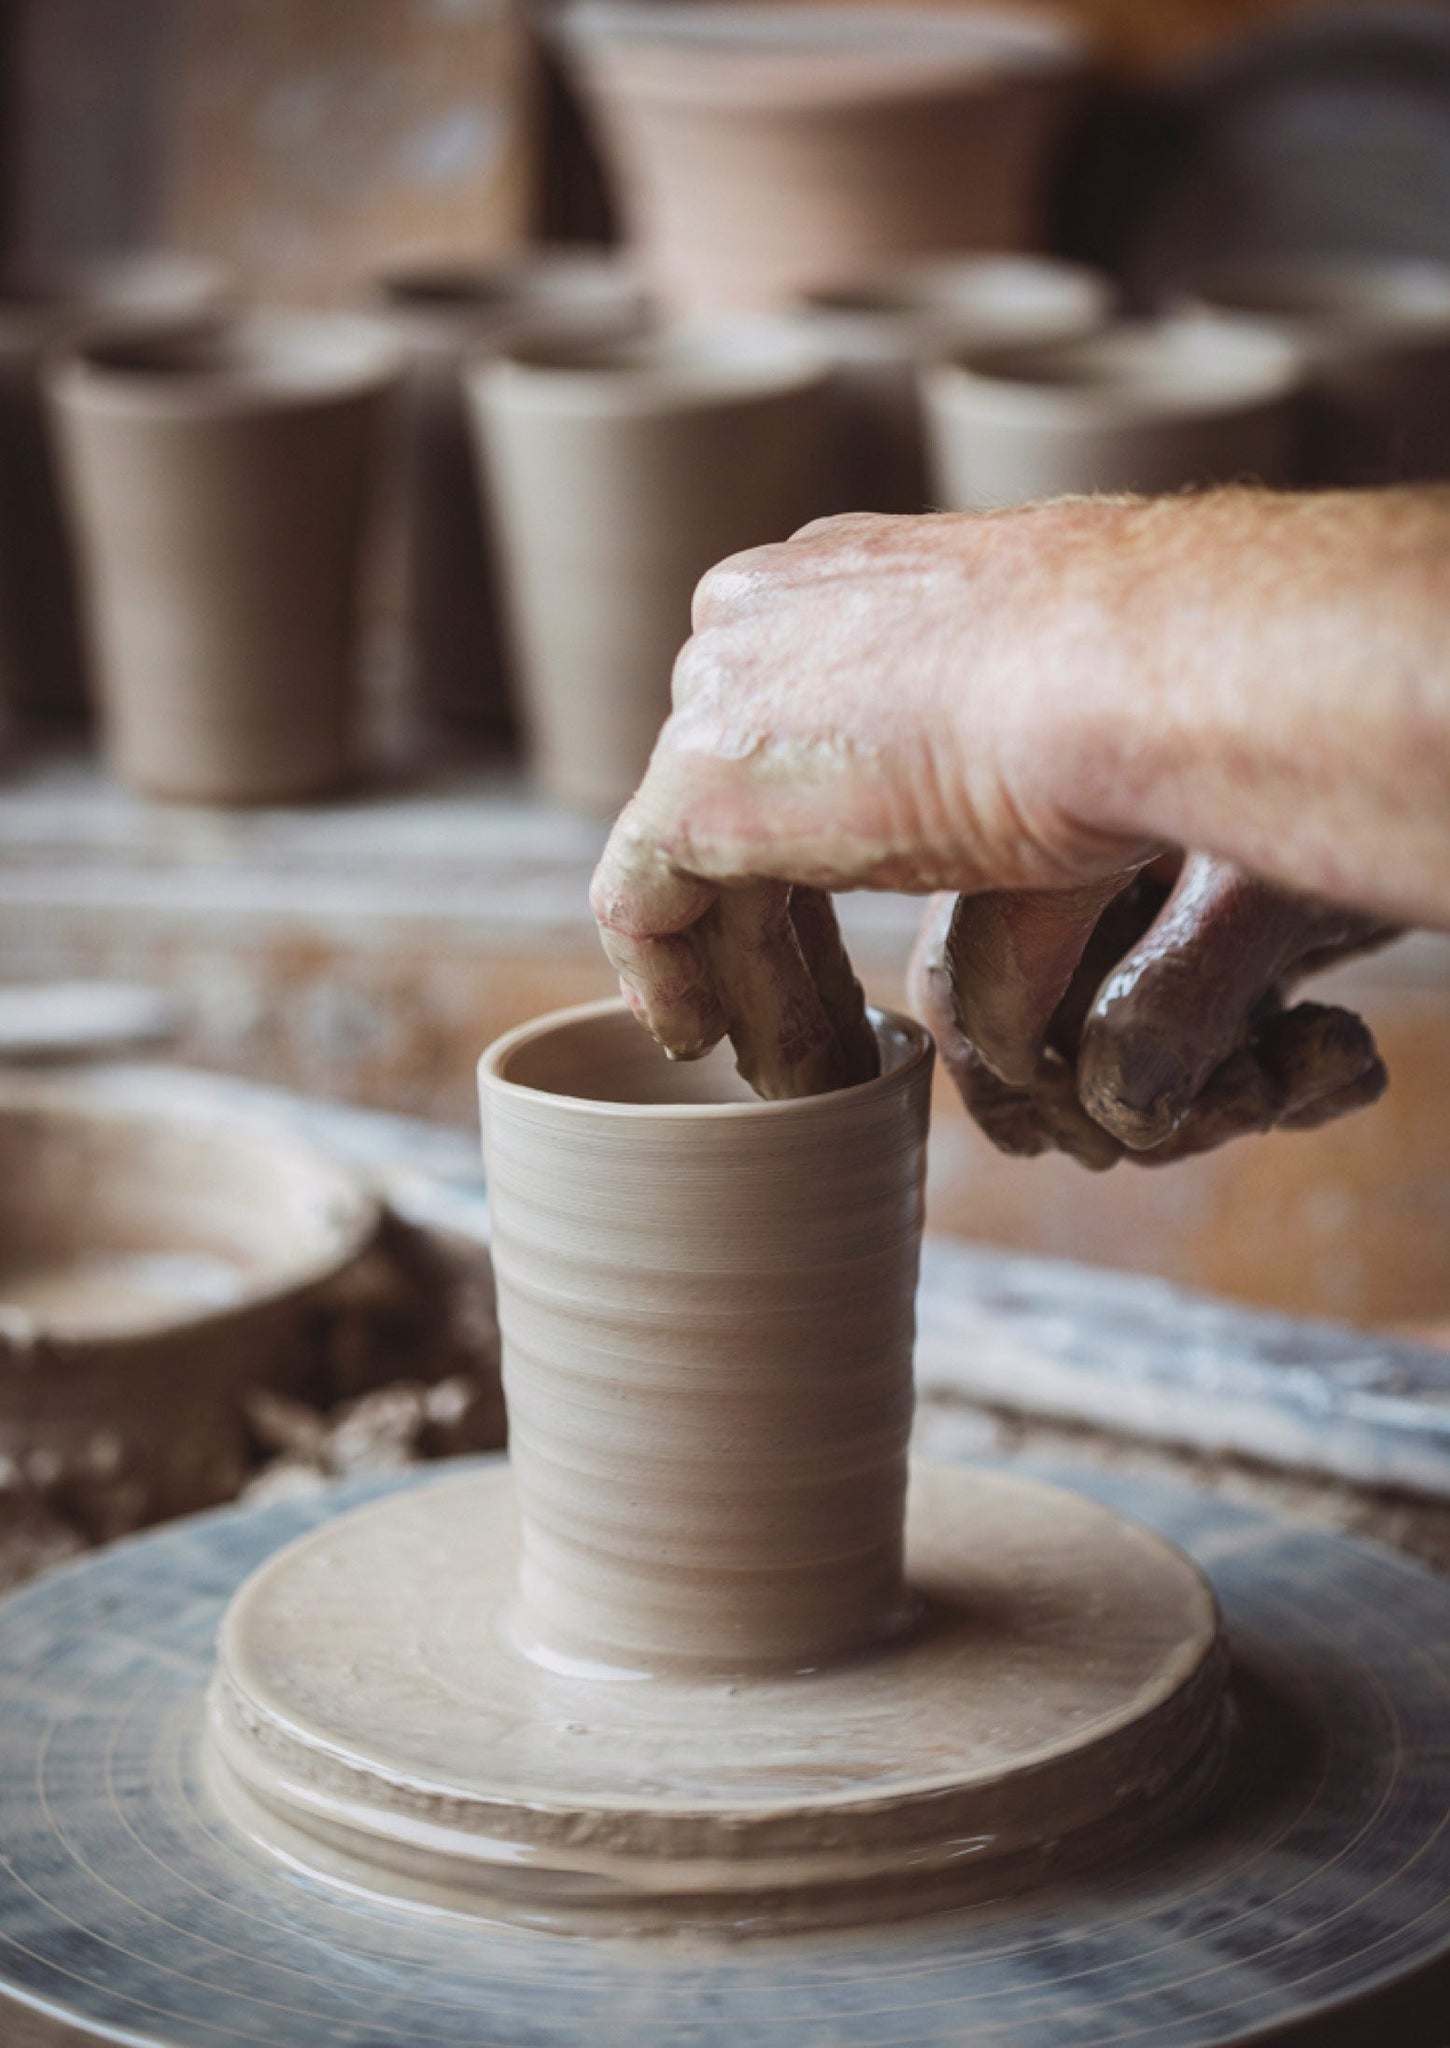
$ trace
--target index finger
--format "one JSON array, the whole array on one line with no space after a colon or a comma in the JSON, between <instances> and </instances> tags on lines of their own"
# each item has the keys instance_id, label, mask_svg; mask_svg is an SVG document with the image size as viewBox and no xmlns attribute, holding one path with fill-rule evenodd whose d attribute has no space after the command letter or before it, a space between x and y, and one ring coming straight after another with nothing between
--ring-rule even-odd
<instances>
[{"instance_id":1,"label":"index finger","mask_svg":"<svg viewBox=\"0 0 1450 2048\"><path fill-rule=\"evenodd\" d=\"M607 956L619 977L622 995L632 1011L673 1058L692 1059L705 1055L726 1033L727 1016L708 951L698 926L719 895L717 887L676 870L645 825L637 798L624 810L612 831L591 885L590 902Z\"/></svg>"}]
</instances>

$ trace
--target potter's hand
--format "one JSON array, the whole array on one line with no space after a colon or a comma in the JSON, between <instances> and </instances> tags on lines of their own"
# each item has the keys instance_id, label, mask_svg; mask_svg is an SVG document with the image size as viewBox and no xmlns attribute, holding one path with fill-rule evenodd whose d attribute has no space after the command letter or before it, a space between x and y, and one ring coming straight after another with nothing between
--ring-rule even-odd
<instances>
[{"instance_id":1,"label":"potter's hand","mask_svg":"<svg viewBox=\"0 0 1450 2048\"><path fill-rule=\"evenodd\" d=\"M1370 1032L1358 1016L1310 1001L1285 1009L1285 999L1302 976L1391 936L1383 923L1263 884L1226 862L1203 855L1146 869L1129 883L1061 891L938 896L926 916L913 965L912 995L971 1114L1000 1150L1022 1157L1057 1148L1098 1171L1126 1156L1149 1166L1177 1161L1252 1131L1311 1128L1377 1100L1388 1078Z\"/></svg>"},{"instance_id":2,"label":"potter's hand","mask_svg":"<svg viewBox=\"0 0 1450 2048\"><path fill-rule=\"evenodd\" d=\"M990 895L1032 892L1002 927L1036 921L1047 961L1014 1015L993 1019L994 970L958 975L964 1017L948 1052L981 1063L1003 1089L1028 1091L1045 1140L1095 1155L1205 1144L1214 1131L1311 1120L1379 1087L1372 1047L1340 1018L1310 1009L1274 1023L1283 988L1322 956L1397 918L1450 922L1450 683L1443 657L1450 494L1431 490L1304 497L1235 490L1193 499L1068 501L1004 515L834 519L720 565L699 586L695 632L676 668L676 708L595 877L594 907L630 1003L671 1052L692 1058L753 1012L753 1077L784 1093L860 1070L860 1001L816 889L868 887ZM1153 885L1136 881L1172 842L1200 845L1268 880L1256 885L1221 865L1190 864L1173 915L1145 944ZM1183 993L1194 977L1215 998L1211 1021ZM1361 906L1363 921L1324 908L1339 899ZM963 946L986 919L964 912Z\"/></svg>"}]
</instances>

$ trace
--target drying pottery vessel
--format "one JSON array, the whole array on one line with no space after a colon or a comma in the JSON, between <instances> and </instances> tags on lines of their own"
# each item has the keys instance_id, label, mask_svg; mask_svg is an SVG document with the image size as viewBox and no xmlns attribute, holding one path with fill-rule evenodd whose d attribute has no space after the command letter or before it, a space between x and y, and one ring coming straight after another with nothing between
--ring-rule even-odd
<instances>
[{"instance_id":1,"label":"drying pottery vessel","mask_svg":"<svg viewBox=\"0 0 1450 2048\"><path fill-rule=\"evenodd\" d=\"M1007 1476L924 1467L908 1475L914 1314L932 1051L920 1025L877 1012L880 1074L830 1094L767 1103L752 1095L723 1048L697 1064L672 1064L617 1000L541 1019L506 1036L484 1056L481 1087L513 1470L497 1464L334 1521L279 1553L242 1587L222 1628L205 1738L209 1780L228 1817L290 1860L369 1889L532 1924L602 1932L725 1927L752 1931L901 1915L947 1901L1006 1892L1143 1838L1212 1781L1221 1751L1224 1655L1213 1594L1194 1566L1150 1533L1081 1498Z\"/></svg>"},{"instance_id":2,"label":"drying pottery vessel","mask_svg":"<svg viewBox=\"0 0 1450 2048\"><path fill-rule=\"evenodd\" d=\"M469 374L478 448L494 525L521 705L533 765L545 789L565 802L605 813L616 809L634 792L669 706L672 664L689 631L691 595L703 572L731 552L782 538L826 508L824 476L828 366L795 337L766 325L679 331L629 343L539 344L515 349Z\"/></svg>"},{"instance_id":3,"label":"drying pottery vessel","mask_svg":"<svg viewBox=\"0 0 1450 2048\"><path fill-rule=\"evenodd\" d=\"M1365 485L1450 477L1450 265L1371 257L1284 257L1211 275L1196 287L1189 302L1193 307L1254 321L1300 346L1310 364L1305 481L1327 485Z\"/></svg>"},{"instance_id":4,"label":"drying pottery vessel","mask_svg":"<svg viewBox=\"0 0 1450 2048\"><path fill-rule=\"evenodd\" d=\"M351 319L276 315L251 318L203 336L167 338L104 337L86 343L56 364L49 387L81 562L108 759L120 778L149 795L226 803L282 801L315 795L347 781L356 767L357 609L371 488L385 407L399 365L393 349L371 324Z\"/></svg>"},{"instance_id":5,"label":"drying pottery vessel","mask_svg":"<svg viewBox=\"0 0 1450 2048\"><path fill-rule=\"evenodd\" d=\"M1129 491L1153 494L1209 483L1252 479L1275 485L1293 481L1297 403L1304 361L1293 343L1237 323L1190 319L1123 324L1093 336L1041 346L984 350L922 373L931 464L937 501L950 509L990 509L1068 494Z\"/></svg>"},{"instance_id":6,"label":"drying pottery vessel","mask_svg":"<svg viewBox=\"0 0 1450 2048\"><path fill-rule=\"evenodd\" d=\"M219 268L199 260L159 255L48 269L12 269L0 275L0 702L24 719L76 719L87 707L87 691L72 563L42 392L41 366L49 350L93 326L187 327L219 316L228 302L228 283Z\"/></svg>"},{"instance_id":7,"label":"drying pottery vessel","mask_svg":"<svg viewBox=\"0 0 1450 2048\"><path fill-rule=\"evenodd\" d=\"M911 513L924 510L929 498L918 378L922 367L958 351L990 345L1038 343L1092 332L1108 323L1116 298L1110 280L1095 271L1048 257L1001 254L925 259L894 265L869 278L808 294L798 315L804 336L831 358L836 370L834 391L838 456L836 484L842 509Z\"/></svg>"},{"instance_id":8,"label":"drying pottery vessel","mask_svg":"<svg viewBox=\"0 0 1450 2048\"><path fill-rule=\"evenodd\" d=\"M563 15L563 36L599 129L631 238L653 284L682 310L770 306L805 289L849 282L865 268L913 250L1028 247L1036 238L1038 168L1086 57L1083 39L1063 18L1043 10L986 6L967 9L697 5L579 5Z\"/></svg>"},{"instance_id":9,"label":"drying pottery vessel","mask_svg":"<svg viewBox=\"0 0 1450 2048\"><path fill-rule=\"evenodd\" d=\"M390 494L411 694L427 717L494 735L506 735L513 725L497 615L496 576L487 537L467 423L462 374L465 363L495 352L525 332L536 335L639 330L647 318L647 298L635 274L617 259L601 254L541 251L484 265L421 263L395 269L378 281L375 298L407 357Z\"/></svg>"},{"instance_id":10,"label":"drying pottery vessel","mask_svg":"<svg viewBox=\"0 0 1450 2048\"><path fill-rule=\"evenodd\" d=\"M308 1325L324 1288L359 1257L379 1229L378 1204L350 1172L271 1124L106 1110L71 1098L63 1081L0 1080L0 1453L41 1493L59 1491L92 1526L125 1528L231 1498L248 1468L244 1399L258 1385L303 1392L315 1361Z\"/></svg>"}]
</instances>

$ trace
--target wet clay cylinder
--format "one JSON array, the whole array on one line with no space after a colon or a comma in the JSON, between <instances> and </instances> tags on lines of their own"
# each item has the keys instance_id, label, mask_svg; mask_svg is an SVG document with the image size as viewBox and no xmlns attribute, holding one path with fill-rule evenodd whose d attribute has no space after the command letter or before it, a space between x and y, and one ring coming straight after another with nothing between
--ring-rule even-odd
<instances>
[{"instance_id":1,"label":"wet clay cylinder","mask_svg":"<svg viewBox=\"0 0 1450 2048\"><path fill-rule=\"evenodd\" d=\"M463 385L464 363L494 354L518 336L637 331L646 321L646 299L638 280L620 260L602 254L542 252L490 265L418 264L391 271L376 285L377 302L407 357L407 372L398 413L389 497L411 694L427 720L506 737L514 723L497 614L497 582L470 439Z\"/></svg>"},{"instance_id":2,"label":"wet clay cylinder","mask_svg":"<svg viewBox=\"0 0 1450 2048\"><path fill-rule=\"evenodd\" d=\"M1127 491L1155 494L1216 482L1258 481L1275 486L1294 481L1298 401L1305 372L1303 353L1291 342L1245 323L1185 318L1117 324L1097 334L1040 345L982 349L921 373L930 460L937 502L950 509L987 510L1061 495Z\"/></svg>"},{"instance_id":3,"label":"wet clay cylinder","mask_svg":"<svg viewBox=\"0 0 1450 2048\"><path fill-rule=\"evenodd\" d=\"M698 1064L668 1065L621 1003L604 1003L530 1024L498 1041L481 1062L482 1105L521 1552L509 1633L545 1663L657 1671L786 1671L819 1666L892 1635L908 1616L902 1564L914 1314L932 1054L926 1033L904 1017L877 1018L884 1070L876 1080L822 1097L765 1103L748 1091L721 1050Z\"/></svg>"},{"instance_id":4,"label":"wet clay cylinder","mask_svg":"<svg viewBox=\"0 0 1450 2048\"><path fill-rule=\"evenodd\" d=\"M88 697L71 554L42 391L42 365L49 350L93 326L133 322L144 329L189 328L219 316L228 299L226 277L213 265L192 259L156 255L48 269L8 270L0 279L0 699L23 718L46 721L78 719L86 710Z\"/></svg>"},{"instance_id":5,"label":"wet clay cylinder","mask_svg":"<svg viewBox=\"0 0 1450 2048\"><path fill-rule=\"evenodd\" d=\"M163 797L232 803L283 801L324 792L348 780L355 768L358 599L373 471L385 404L399 367L392 346L370 324L348 318L260 316L202 336L166 339L110 337L87 342L57 363L49 388L86 586L87 611L109 764L133 788Z\"/></svg>"},{"instance_id":6,"label":"wet clay cylinder","mask_svg":"<svg viewBox=\"0 0 1450 2048\"><path fill-rule=\"evenodd\" d=\"M581 809L611 813L633 794L668 710L673 662L690 629L691 594L703 573L727 554L785 537L825 509L828 364L795 336L767 325L684 330L630 342L523 345L469 373L477 443L501 568L511 651L532 767L548 793Z\"/></svg>"}]
</instances>

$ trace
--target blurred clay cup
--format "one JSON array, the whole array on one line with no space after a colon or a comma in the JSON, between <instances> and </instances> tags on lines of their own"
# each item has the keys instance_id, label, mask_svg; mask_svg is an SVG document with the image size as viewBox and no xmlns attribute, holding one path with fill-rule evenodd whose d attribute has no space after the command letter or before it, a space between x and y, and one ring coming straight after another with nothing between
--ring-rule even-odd
<instances>
[{"instance_id":1,"label":"blurred clay cup","mask_svg":"<svg viewBox=\"0 0 1450 2048\"><path fill-rule=\"evenodd\" d=\"M397 266L376 281L373 300L408 358L388 490L389 524L412 698L427 719L499 736L513 723L497 613L496 582L480 499L463 389L464 363L497 352L522 334L633 333L648 323L648 298L638 278L621 259L600 252L543 250L491 263L421 262Z\"/></svg>"},{"instance_id":2,"label":"blurred clay cup","mask_svg":"<svg viewBox=\"0 0 1450 2048\"><path fill-rule=\"evenodd\" d=\"M630 342L534 343L475 367L468 375L481 459L494 525L533 768L550 794L587 810L611 813L633 793L668 710L673 661L689 632L692 593L701 575L724 555L785 537L823 509L829 365L790 331L770 321L674 330Z\"/></svg>"},{"instance_id":3,"label":"blurred clay cup","mask_svg":"<svg viewBox=\"0 0 1450 2048\"><path fill-rule=\"evenodd\" d=\"M849 283L865 269L915 250L1030 247L1038 238L1038 184L1045 154L1086 70L1089 42L1070 17L1041 6L891 7L816 5L631 4L586 0L558 16L558 33L598 126L630 238L650 279L678 312L775 306L807 289Z\"/></svg>"},{"instance_id":4,"label":"blurred clay cup","mask_svg":"<svg viewBox=\"0 0 1450 2048\"><path fill-rule=\"evenodd\" d=\"M929 363L977 346L1039 342L1094 332L1106 324L1115 310L1115 288L1101 273L1043 255L990 254L940 257L894 264L854 284L806 294L798 314L804 338L829 356L836 368L837 484L841 509L912 513L923 510L929 498L918 372Z\"/></svg>"},{"instance_id":5,"label":"blurred clay cup","mask_svg":"<svg viewBox=\"0 0 1450 2048\"><path fill-rule=\"evenodd\" d=\"M1188 308L1252 321L1295 342L1310 360L1305 481L1329 485L1368 485L1450 477L1450 266L1392 258L1344 257L1267 259L1204 277L1186 298Z\"/></svg>"},{"instance_id":6,"label":"blurred clay cup","mask_svg":"<svg viewBox=\"0 0 1450 2048\"><path fill-rule=\"evenodd\" d=\"M385 408L400 371L398 352L374 323L351 317L258 314L194 336L122 334L94 337L54 359L48 379L63 471L75 527L108 761L121 779L149 795L225 803L285 801L324 792L350 779L356 764L358 600L370 498Z\"/></svg>"},{"instance_id":7,"label":"blurred clay cup","mask_svg":"<svg viewBox=\"0 0 1450 2048\"><path fill-rule=\"evenodd\" d=\"M922 373L930 452L938 502L951 509L985 510L1065 495L1110 492L1163 493L1216 482L1257 481L1277 486L1293 480L1296 451L1296 404L1304 379L1304 357L1293 343L1244 324L1212 319L1183 318L1117 325L1093 336L1049 344L983 350Z\"/></svg>"},{"instance_id":8,"label":"blurred clay cup","mask_svg":"<svg viewBox=\"0 0 1450 2048\"><path fill-rule=\"evenodd\" d=\"M159 252L58 266L8 268L0 273L0 702L22 718L73 719L85 711L88 696L71 557L42 390L42 364L56 346L102 324L109 332L128 324L189 330L220 318L231 303L231 284L221 267L202 259Z\"/></svg>"}]
</instances>

